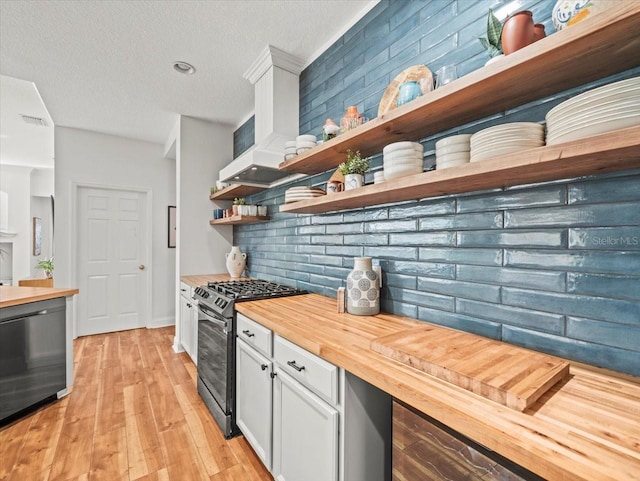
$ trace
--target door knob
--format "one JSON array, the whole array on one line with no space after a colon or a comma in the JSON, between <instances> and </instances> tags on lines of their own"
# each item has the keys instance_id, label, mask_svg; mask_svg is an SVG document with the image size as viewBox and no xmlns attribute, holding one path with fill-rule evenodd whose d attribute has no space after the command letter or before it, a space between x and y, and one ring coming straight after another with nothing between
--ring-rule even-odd
<instances>
[{"instance_id":1,"label":"door knob","mask_svg":"<svg viewBox=\"0 0 640 481\"><path fill-rule=\"evenodd\" d=\"M143 270L145 269L145 265L143 264L141 264L138 266L139 270Z\"/></svg>"}]
</instances>

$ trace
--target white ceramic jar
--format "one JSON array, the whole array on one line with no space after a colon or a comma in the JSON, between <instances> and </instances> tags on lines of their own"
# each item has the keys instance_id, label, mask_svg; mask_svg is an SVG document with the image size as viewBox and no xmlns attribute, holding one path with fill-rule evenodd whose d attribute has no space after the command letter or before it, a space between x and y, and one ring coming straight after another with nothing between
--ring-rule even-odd
<instances>
[{"instance_id":1,"label":"white ceramic jar","mask_svg":"<svg viewBox=\"0 0 640 481\"><path fill-rule=\"evenodd\" d=\"M351 314L360 315L377 315L380 311L380 284L378 276L372 267L372 259L369 257L356 257L354 260L354 268L349 274L347 278L347 312Z\"/></svg>"},{"instance_id":2,"label":"white ceramic jar","mask_svg":"<svg viewBox=\"0 0 640 481\"><path fill-rule=\"evenodd\" d=\"M233 246L230 252L225 254L226 260L226 266L229 273L232 278L240 278L245 269L246 265L246 253L241 253L239 246Z\"/></svg>"}]
</instances>

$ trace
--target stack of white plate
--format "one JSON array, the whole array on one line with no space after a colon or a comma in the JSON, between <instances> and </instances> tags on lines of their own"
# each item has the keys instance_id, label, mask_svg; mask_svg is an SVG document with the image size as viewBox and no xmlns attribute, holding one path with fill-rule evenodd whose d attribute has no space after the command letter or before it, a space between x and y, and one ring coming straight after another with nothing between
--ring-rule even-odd
<instances>
[{"instance_id":1,"label":"stack of white plate","mask_svg":"<svg viewBox=\"0 0 640 481\"><path fill-rule=\"evenodd\" d=\"M423 147L420 143L404 141L406 142L398 142L390 144L384 147L383 152L383 156L384 176L385 180L391 180L397 178L424 172L423 171Z\"/></svg>"},{"instance_id":2,"label":"stack of white plate","mask_svg":"<svg viewBox=\"0 0 640 481\"><path fill-rule=\"evenodd\" d=\"M480 131L472 135L470 142L470 162L480 161L492 157L523 150L539 147L544 145L544 127L540 124L529 122L517 122L494 126Z\"/></svg>"},{"instance_id":3,"label":"stack of white plate","mask_svg":"<svg viewBox=\"0 0 640 481\"><path fill-rule=\"evenodd\" d=\"M550 145L577 140L583 138L624 128L640 125L640 77L624 80L596 88L578 95L558 105L549 111L546 116L547 126L547 144Z\"/></svg>"},{"instance_id":4,"label":"stack of white plate","mask_svg":"<svg viewBox=\"0 0 640 481\"><path fill-rule=\"evenodd\" d=\"M296 154L300 154L316 146L317 144L315 135L300 135L296 137Z\"/></svg>"},{"instance_id":5,"label":"stack of white plate","mask_svg":"<svg viewBox=\"0 0 640 481\"><path fill-rule=\"evenodd\" d=\"M386 179L385 178L384 171L376 171L378 172L374 172L374 184L385 182Z\"/></svg>"},{"instance_id":6,"label":"stack of white plate","mask_svg":"<svg viewBox=\"0 0 640 481\"><path fill-rule=\"evenodd\" d=\"M326 195L325 191L321 188L308 186L302 186L298 187L293 187L289 189L285 192L285 203L290 203L299 201L304 200L313 199L313 198Z\"/></svg>"},{"instance_id":7,"label":"stack of white plate","mask_svg":"<svg viewBox=\"0 0 640 481\"><path fill-rule=\"evenodd\" d=\"M470 144L471 134L461 134L459 135L451 136L437 141L435 145L436 159L436 169L442 169L464 164L470 162Z\"/></svg>"},{"instance_id":8,"label":"stack of white plate","mask_svg":"<svg viewBox=\"0 0 640 481\"><path fill-rule=\"evenodd\" d=\"M286 141L285 144L285 160L289 160L297 155L297 141L293 140L295 141Z\"/></svg>"}]
</instances>

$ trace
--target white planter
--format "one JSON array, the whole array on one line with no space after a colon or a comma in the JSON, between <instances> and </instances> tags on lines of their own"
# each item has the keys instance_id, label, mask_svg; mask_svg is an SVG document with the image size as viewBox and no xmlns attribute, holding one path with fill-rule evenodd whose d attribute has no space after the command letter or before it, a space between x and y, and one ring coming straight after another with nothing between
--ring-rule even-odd
<instances>
[{"instance_id":1,"label":"white planter","mask_svg":"<svg viewBox=\"0 0 640 481\"><path fill-rule=\"evenodd\" d=\"M358 188L364 186L364 176L360 174L345 174L345 180L344 184L345 186L345 190L349 190Z\"/></svg>"},{"instance_id":2,"label":"white planter","mask_svg":"<svg viewBox=\"0 0 640 481\"><path fill-rule=\"evenodd\" d=\"M232 246L231 252L225 254L226 260L226 266L229 273L232 278L237 278L241 276L246 266L246 253L241 253L239 246Z\"/></svg>"},{"instance_id":3,"label":"white planter","mask_svg":"<svg viewBox=\"0 0 640 481\"><path fill-rule=\"evenodd\" d=\"M267 206L257 206L257 211L259 216L267 216L267 212L268 212Z\"/></svg>"},{"instance_id":4,"label":"white planter","mask_svg":"<svg viewBox=\"0 0 640 481\"><path fill-rule=\"evenodd\" d=\"M248 212L248 207L250 206L244 205L239 205L238 207L238 211L239 215L249 215Z\"/></svg>"},{"instance_id":5,"label":"white planter","mask_svg":"<svg viewBox=\"0 0 640 481\"><path fill-rule=\"evenodd\" d=\"M247 205L247 211L248 211L247 215L252 216L257 216L257 210L258 210L256 205Z\"/></svg>"}]
</instances>

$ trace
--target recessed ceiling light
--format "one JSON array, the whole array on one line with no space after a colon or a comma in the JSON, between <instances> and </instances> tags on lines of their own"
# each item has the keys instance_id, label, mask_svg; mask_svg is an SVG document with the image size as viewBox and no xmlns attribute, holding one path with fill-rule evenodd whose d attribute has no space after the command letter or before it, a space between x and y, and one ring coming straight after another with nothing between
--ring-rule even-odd
<instances>
[{"instance_id":1,"label":"recessed ceiling light","mask_svg":"<svg viewBox=\"0 0 640 481\"><path fill-rule=\"evenodd\" d=\"M180 73L188 75L195 73L196 69L190 64L186 62L182 61L178 61L173 64L174 71L175 70Z\"/></svg>"}]
</instances>

